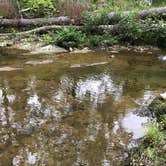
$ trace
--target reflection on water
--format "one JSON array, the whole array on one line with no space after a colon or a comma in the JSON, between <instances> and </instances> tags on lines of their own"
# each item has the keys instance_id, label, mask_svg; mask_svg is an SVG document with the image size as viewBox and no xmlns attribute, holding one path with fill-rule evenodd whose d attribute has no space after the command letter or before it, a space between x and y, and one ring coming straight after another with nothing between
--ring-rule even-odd
<instances>
[{"instance_id":1,"label":"reflection on water","mask_svg":"<svg viewBox=\"0 0 166 166\"><path fill-rule=\"evenodd\" d=\"M51 64L45 64L42 66L24 66L24 70L20 72L16 71L1 73L0 78L0 165L11 165L15 166L30 165L68 166L69 165L77 166L81 165L94 166L100 166L123 165L124 158L127 157L126 149L132 140L142 137L145 131L145 125L149 119L144 115L140 116L139 110L148 105L157 94L165 90L165 86L166 78L162 76L166 73L166 64L161 61L156 57L147 55L138 56L124 55L117 55L114 59L107 58L107 53L100 54L87 54L80 56L70 55L70 57L62 56L60 60ZM15 60L14 63L23 64L21 60ZM7 63L13 64L8 59ZM104 63L107 59L108 63Z\"/></svg>"},{"instance_id":2,"label":"reflection on water","mask_svg":"<svg viewBox=\"0 0 166 166\"><path fill-rule=\"evenodd\" d=\"M110 77L109 75L104 74L96 78L95 77L89 78L85 80L81 80L77 83L76 90L76 98L82 101L83 100L87 98L88 95L91 103L95 106L97 106L97 104L99 104L103 103L106 98L107 95L111 95L115 96L115 100L118 101L119 101L122 94L123 82L119 85L115 85L113 81Z\"/></svg>"},{"instance_id":3,"label":"reflection on water","mask_svg":"<svg viewBox=\"0 0 166 166\"><path fill-rule=\"evenodd\" d=\"M166 61L166 55L163 55L158 58L161 59L159 60Z\"/></svg>"},{"instance_id":4,"label":"reflection on water","mask_svg":"<svg viewBox=\"0 0 166 166\"><path fill-rule=\"evenodd\" d=\"M132 133L133 136L132 137L133 139L137 139L142 137L145 133L145 128L142 126L144 125L148 122L148 118L146 117L141 117L136 115L131 112L127 114L122 121L122 125L124 128L128 133Z\"/></svg>"}]
</instances>

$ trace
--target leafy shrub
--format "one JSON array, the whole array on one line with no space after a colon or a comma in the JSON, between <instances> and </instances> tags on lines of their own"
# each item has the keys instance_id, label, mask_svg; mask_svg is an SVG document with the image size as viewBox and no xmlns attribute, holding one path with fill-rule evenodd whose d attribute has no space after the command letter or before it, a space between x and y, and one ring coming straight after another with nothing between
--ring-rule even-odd
<instances>
[{"instance_id":1,"label":"leafy shrub","mask_svg":"<svg viewBox=\"0 0 166 166\"><path fill-rule=\"evenodd\" d=\"M97 26L100 25L107 25L109 22L108 13L105 11L101 11L103 12L85 12L82 17L82 23L84 26L84 28L87 33L93 33L93 31L95 31Z\"/></svg>"},{"instance_id":2,"label":"leafy shrub","mask_svg":"<svg viewBox=\"0 0 166 166\"><path fill-rule=\"evenodd\" d=\"M156 20L146 19L148 20L144 20L147 22L144 22L145 26L146 27L144 32L143 34L144 40L146 44L155 45L159 46L160 47L166 48L166 23L164 21Z\"/></svg>"},{"instance_id":3,"label":"leafy shrub","mask_svg":"<svg viewBox=\"0 0 166 166\"><path fill-rule=\"evenodd\" d=\"M163 21L149 19L141 20L137 20L133 18L135 17L129 17L122 21L121 22L119 28L118 36L119 40L123 42L127 42L131 44L144 44L153 45L161 47L166 48L166 23Z\"/></svg>"},{"instance_id":4,"label":"leafy shrub","mask_svg":"<svg viewBox=\"0 0 166 166\"><path fill-rule=\"evenodd\" d=\"M85 34L84 34L80 31L73 28L64 28L64 29L57 32L56 35L56 44L59 46L61 46L68 49L68 48L72 47L70 48L77 47L81 47L85 40Z\"/></svg>"},{"instance_id":5,"label":"leafy shrub","mask_svg":"<svg viewBox=\"0 0 166 166\"><path fill-rule=\"evenodd\" d=\"M111 46L115 44L117 44L117 42L116 38L108 34L105 34L101 35L92 35L88 37L88 46L91 47L102 47L102 46L104 47Z\"/></svg>"},{"instance_id":6,"label":"leafy shrub","mask_svg":"<svg viewBox=\"0 0 166 166\"><path fill-rule=\"evenodd\" d=\"M94 36L89 36L88 42L88 46L92 47L96 47L100 45L99 44L101 41L101 36L99 35L92 35Z\"/></svg>"},{"instance_id":7,"label":"leafy shrub","mask_svg":"<svg viewBox=\"0 0 166 166\"><path fill-rule=\"evenodd\" d=\"M118 35L120 41L125 42L129 42L131 44L135 44L141 41L142 41L143 26L140 21L135 20L134 17L135 16L130 16L126 18L120 22L119 30Z\"/></svg>"},{"instance_id":8,"label":"leafy shrub","mask_svg":"<svg viewBox=\"0 0 166 166\"><path fill-rule=\"evenodd\" d=\"M50 16L54 14L55 8L53 0L24 0L21 2L21 6L23 7L30 8L30 15L34 17Z\"/></svg>"}]
</instances>

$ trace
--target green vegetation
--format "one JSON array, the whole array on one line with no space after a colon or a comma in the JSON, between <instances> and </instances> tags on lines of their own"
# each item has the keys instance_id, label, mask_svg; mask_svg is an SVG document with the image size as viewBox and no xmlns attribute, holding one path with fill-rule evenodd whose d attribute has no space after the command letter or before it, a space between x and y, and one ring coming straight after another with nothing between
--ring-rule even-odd
<instances>
[{"instance_id":1,"label":"green vegetation","mask_svg":"<svg viewBox=\"0 0 166 166\"><path fill-rule=\"evenodd\" d=\"M136 20L138 19L128 17L124 20L120 22L120 27L118 37L119 37L119 41L123 42L127 42L131 44L144 44L157 46L161 47L166 48L166 24L164 21L148 19L142 20Z\"/></svg>"},{"instance_id":2,"label":"green vegetation","mask_svg":"<svg viewBox=\"0 0 166 166\"><path fill-rule=\"evenodd\" d=\"M43 34L42 37L42 39L46 45L51 44L55 43L54 42L53 37L52 38L51 34Z\"/></svg>"},{"instance_id":3,"label":"green vegetation","mask_svg":"<svg viewBox=\"0 0 166 166\"><path fill-rule=\"evenodd\" d=\"M29 9L27 13L28 17L46 17L54 15L55 11L56 7L55 9L55 4L53 0L22 0L21 2L20 0L21 8L27 8Z\"/></svg>"},{"instance_id":4,"label":"green vegetation","mask_svg":"<svg viewBox=\"0 0 166 166\"><path fill-rule=\"evenodd\" d=\"M45 34L41 33L41 37L45 44L56 44L62 47L68 48L73 47L80 47L87 46L92 48L95 47L107 47L111 46L115 44L136 45L147 45L158 46L166 49L166 22L160 18L156 16L152 18L142 19L138 19L136 16L137 11L141 9L149 8L153 6L158 6L165 5L166 3L160 0L153 0L152 4L147 0L135 0L137 1L129 0L83 0L85 1L77 0L78 1L72 0L65 1L61 0L60 1L54 0L19 0L21 8L25 10L22 13L24 18L44 17L59 16L66 15L73 19L73 23L84 26L83 28L78 30L73 28L67 28L60 30L56 32L46 31ZM116 11L117 15L114 19L110 21L108 15L108 13L112 11ZM122 13L125 10L132 10L131 14L125 17ZM112 25L118 27L114 30L110 30L107 25ZM106 28L100 28L98 27L105 24Z\"/></svg>"},{"instance_id":5,"label":"green vegetation","mask_svg":"<svg viewBox=\"0 0 166 166\"><path fill-rule=\"evenodd\" d=\"M76 29L72 28L65 28L63 29L58 31L45 34L42 35L42 38L41 38L46 45L49 44L55 44L61 47L63 47L67 49L72 48L78 48L87 47L85 46L92 48L102 47L106 47L111 46L118 43L117 39L110 34L106 31L99 35L95 34L94 35L90 34L90 35L86 33Z\"/></svg>"},{"instance_id":6,"label":"green vegetation","mask_svg":"<svg viewBox=\"0 0 166 166\"><path fill-rule=\"evenodd\" d=\"M145 134L146 141L150 142L150 143L154 144L158 143L163 142L164 138L164 136L162 132L160 131L161 127L158 123L152 122L154 123L149 124L148 128L147 129L146 136Z\"/></svg>"},{"instance_id":7,"label":"green vegetation","mask_svg":"<svg viewBox=\"0 0 166 166\"><path fill-rule=\"evenodd\" d=\"M57 45L68 49L68 48L72 47L70 48L80 47L82 46L85 40L85 35L80 31L73 28L66 28L62 30L56 32L55 37L55 42Z\"/></svg>"}]
</instances>

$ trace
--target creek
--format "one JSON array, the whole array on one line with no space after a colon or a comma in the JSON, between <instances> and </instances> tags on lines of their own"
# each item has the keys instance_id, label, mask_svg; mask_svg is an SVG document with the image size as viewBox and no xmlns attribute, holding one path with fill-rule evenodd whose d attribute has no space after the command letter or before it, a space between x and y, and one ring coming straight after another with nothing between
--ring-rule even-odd
<instances>
[{"instance_id":1,"label":"creek","mask_svg":"<svg viewBox=\"0 0 166 166\"><path fill-rule=\"evenodd\" d=\"M124 51L116 54L109 52L94 52L83 54L61 54L57 56L50 55L32 56L26 56L5 54L0 54L0 165L5 166L39 165L56 166L78 166L82 165L93 166L121 166L127 156L127 149L135 145L135 140L144 136L146 129L146 124L150 118L139 113L140 108L145 107L160 93L165 92L166 88L166 69L165 52L160 51L149 54Z\"/></svg>"}]
</instances>

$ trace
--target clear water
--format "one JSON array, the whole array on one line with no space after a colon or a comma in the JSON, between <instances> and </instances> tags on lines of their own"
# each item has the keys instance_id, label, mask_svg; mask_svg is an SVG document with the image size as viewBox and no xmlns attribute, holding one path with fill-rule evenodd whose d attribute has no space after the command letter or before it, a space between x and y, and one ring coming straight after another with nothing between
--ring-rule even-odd
<instances>
[{"instance_id":1,"label":"clear water","mask_svg":"<svg viewBox=\"0 0 166 166\"><path fill-rule=\"evenodd\" d=\"M39 165L44 166L78 166L82 165L95 166L117 166L123 165L124 158L126 157L126 150L133 140L142 137L145 132L145 125L148 121L148 117L141 116L135 110L146 105L159 93L166 91L166 62L162 57L166 54L163 52L156 52L150 55L145 53L125 52L117 54L112 58L112 53L108 52L96 52L85 54L71 54L32 56L27 56L4 54L0 56L0 165L5 166ZM45 65L44 62L53 62Z\"/></svg>"}]
</instances>

